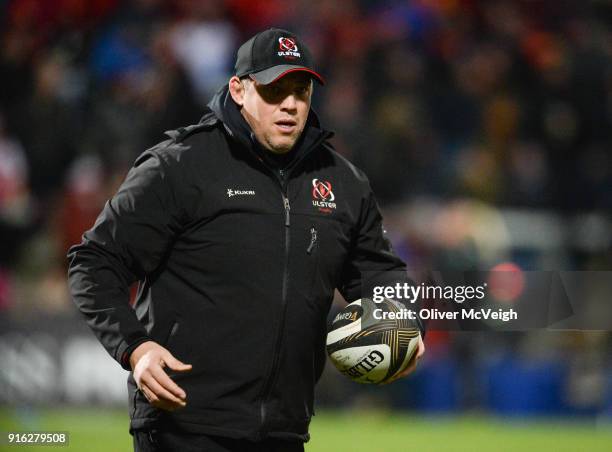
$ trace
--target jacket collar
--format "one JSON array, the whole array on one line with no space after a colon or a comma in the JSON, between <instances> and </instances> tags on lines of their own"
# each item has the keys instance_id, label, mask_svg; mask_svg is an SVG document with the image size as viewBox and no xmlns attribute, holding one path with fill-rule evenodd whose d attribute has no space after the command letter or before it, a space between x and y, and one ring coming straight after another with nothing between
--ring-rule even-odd
<instances>
[{"instance_id":1,"label":"jacket collar","mask_svg":"<svg viewBox=\"0 0 612 452\"><path fill-rule=\"evenodd\" d=\"M250 127L242 115L237 105L231 97L228 86L226 85L216 93L208 104L215 118L221 122L230 137L241 145L254 152L264 161L268 164L270 160L267 155L268 150L264 149L256 139ZM333 132L322 129L318 117L311 107L304 130L291 152L292 156L286 167L291 167L301 160L308 154L313 151L323 142L333 136ZM212 121L210 114L203 116L202 121Z\"/></svg>"}]
</instances>

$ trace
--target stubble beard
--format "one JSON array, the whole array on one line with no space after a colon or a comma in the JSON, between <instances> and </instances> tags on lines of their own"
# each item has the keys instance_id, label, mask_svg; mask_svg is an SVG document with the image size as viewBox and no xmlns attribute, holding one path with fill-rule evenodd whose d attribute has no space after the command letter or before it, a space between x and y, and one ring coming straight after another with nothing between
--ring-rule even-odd
<instances>
[{"instance_id":1,"label":"stubble beard","mask_svg":"<svg viewBox=\"0 0 612 452\"><path fill-rule=\"evenodd\" d=\"M276 154L284 154L290 152L293 148L301 135L301 131L296 137L290 137L290 142L284 140L276 144L272 138L273 137L269 137L265 140L267 145L268 150Z\"/></svg>"}]
</instances>

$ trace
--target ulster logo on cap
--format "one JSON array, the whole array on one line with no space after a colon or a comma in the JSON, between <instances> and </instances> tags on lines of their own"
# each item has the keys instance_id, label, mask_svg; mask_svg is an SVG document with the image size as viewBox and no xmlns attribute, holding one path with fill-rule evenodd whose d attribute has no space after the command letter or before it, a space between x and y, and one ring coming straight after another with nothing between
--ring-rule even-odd
<instances>
[{"instance_id":1,"label":"ulster logo on cap","mask_svg":"<svg viewBox=\"0 0 612 452\"><path fill-rule=\"evenodd\" d=\"M295 39L291 38L288 38L282 37L280 38L279 39L279 46L280 50L285 51L290 51L297 52L298 50L297 43L296 45Z\"/></svg>"},{"instance_id":2,"label":"ulster logo on cap","mask_svg":"<svg viewBox=\"0 0 612 452\"><path fill-rule=\"evenodd\" d=\"M279 41L279 47L278 56L282 56L286 58L290 59L301 58L301 55L298 50L298 47L294 38L280 37L278 41Z\"/></svg>"},{"instance_id":3,"label":"ulster logo on cap","mask_svg":"<svg viewBox=\"0 0 612 452\"><path fill-rule=\"evenodd\" d=\"M312 202L313 206L318 207L319 211L326 213L331 213L332 209L336 209L335 196L332 190L332 184L328 181L322 181L316 178L312 180Z\"/></svg>"}]
</instances>

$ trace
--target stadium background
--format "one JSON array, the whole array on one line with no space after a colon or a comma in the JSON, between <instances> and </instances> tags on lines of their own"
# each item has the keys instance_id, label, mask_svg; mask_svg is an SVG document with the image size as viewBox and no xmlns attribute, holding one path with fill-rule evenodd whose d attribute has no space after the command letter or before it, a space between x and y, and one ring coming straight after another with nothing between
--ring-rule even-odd
<instances>
[{"instance_id":1,"label":"stadium background","mask_svg":"<svg viewBox=\"0 0 612 452\"><path fill-rule=\"evenodd\" d=\"M387 218L387 227L395 246L411 268L488 269L501 263L514 263L524 270L610 270L612 265L611 209L612 199L612 4L607 1L498 1L454 0L386 1L112 0L0 0L0 429L71 431L73 450L125 450L130 445L124 396L124 372L103 352L76 313L67 293L65 252L92 223L105 200L113 193L137 154L163 138L162 131L195 122L209 96L228 79L238 43L272 24L293 30L309 44L328 86L315 90L314 107L336 134L333 145L367 172ZM430 333L427 338L427 355L414 377L382 388L366 388L348 382L328 366L318 390L318 406L309 450L520 450L609 450L612 440L612 393L611 342L609 332L537 332L521 333ZM609 302L610 294L593 289L591 295Z\"/></svg>"}]
</instances>

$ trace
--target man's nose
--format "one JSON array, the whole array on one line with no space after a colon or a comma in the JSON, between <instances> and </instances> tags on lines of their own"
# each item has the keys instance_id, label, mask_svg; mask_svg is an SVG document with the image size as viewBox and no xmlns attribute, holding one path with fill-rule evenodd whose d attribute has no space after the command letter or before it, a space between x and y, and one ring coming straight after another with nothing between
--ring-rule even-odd
<instances>
[{"instance_id":1,"label":"man's nose","mask_svg":"<svg viewBox=\"0 0 612 452\"><path fill-rule=\"evenodd\" d=\"M295 94L291 93L284 98L281 104L281 110L288 110L292 111L297 109L297 102Z\"/></svg>"}]
</instances>

